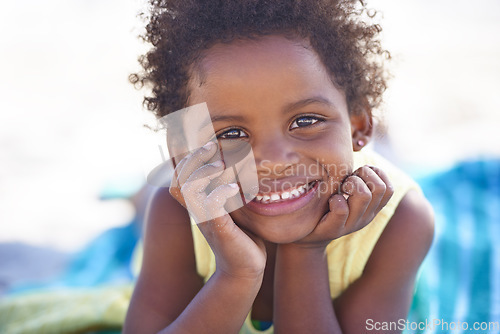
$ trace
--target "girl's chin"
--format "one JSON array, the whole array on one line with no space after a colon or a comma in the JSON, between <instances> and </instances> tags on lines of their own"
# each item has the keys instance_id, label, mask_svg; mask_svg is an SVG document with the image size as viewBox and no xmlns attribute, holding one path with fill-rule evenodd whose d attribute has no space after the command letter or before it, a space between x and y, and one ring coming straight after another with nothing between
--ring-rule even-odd
<instances>
[{"instance_id":1,"label":"girl's chin","mask_svg":"<svg viewBox=\"0 0 500 334\"><path fill-rule=\"evenodd\" d=\"M285 244L297 242L308 236L315 228L321 217L313 217L309 216L308 219L302 219L296 216L293 222L292 219L283 217L280 220L275 217L263 217L259 219L246 220L242 221L236 218L237 224L250 231L259 237L266 241L277 244Z\"/></svg>"},{"instance_id":2,"label":"girl's chin","mask_svg":"<svg viewBox=\"0 0 500 334\"><path fill-rule=\"evenodd\" d=\"M324 195L319 198L314 196L311 201L298 210L288 214L271 216L259 214L245 206L233 211L230 215L236 223L244 229L250 231L259 237L267 241L278 244L283 244L297 242L309 235L315 228L323 216L328 210L328 195Z\"/></svg>"},{"instance_id":3,"label":"girl's chin","mask_svg":"<svg viewBox=\"0 0 500 334\"><path fill-rule=\"evenodd\" d=\"M303 239L308 235L311 233L303 233L305 234L289 235L285 236L281 235L274 237L262 238L265 240L272 243L277 244L289 244L298 242Z\"/></svg>"}]
</instances>

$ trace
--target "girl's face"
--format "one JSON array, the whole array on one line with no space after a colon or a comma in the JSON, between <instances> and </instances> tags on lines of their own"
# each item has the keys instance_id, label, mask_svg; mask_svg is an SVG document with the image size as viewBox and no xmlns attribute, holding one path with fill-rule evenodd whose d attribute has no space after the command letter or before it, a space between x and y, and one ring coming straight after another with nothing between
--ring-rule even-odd
<instances>
[{"instance_id":1,"label":"girl's face","mask_svg":"<svg viewBox=\"0 0 500 334\"><path fill-rule=\"evenodd\" d=\"M257 198L230 214L239 226L271 242L286 243L297 241L310 234L321 218L328 210L328 200L332 193L337 192L343 179L352 172L353 157L352 126L344 93L333 84L324 66L317 55L305 40L291 40L281 36L267 36L253 40L236 41L229 44L217 44L206 51L203 58L195 69L190 82L190 105L206 102L219 141L247 141L252 147L256 165L260 189Z\"/></svg>"}]
</instances>

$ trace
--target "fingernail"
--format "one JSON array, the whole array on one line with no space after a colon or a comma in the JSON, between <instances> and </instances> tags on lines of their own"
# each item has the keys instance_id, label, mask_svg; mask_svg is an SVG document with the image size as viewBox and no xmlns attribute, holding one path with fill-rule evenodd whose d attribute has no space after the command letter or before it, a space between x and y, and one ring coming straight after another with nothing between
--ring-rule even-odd
<instances>
[{"instance_id":1,"label":"fingernail","mask_svg":"<svg viewBox=\"0 0 500 334\"><path fill-rule=\"evenodd\" d=\"M232 183L228 184L230 187L236 189L234 188L238 188L238 184L236 183Z\"/></svg>"},{"instance_id":2,"label":"fingernail","mask_svg":"<svg viewBox=\"0 0 500 334\"><path fill-rule=\"evenodd\" d=\"M203 148L206 150L210 150L211 148L214 144L214 142L210 141L204 145Z\"/></svg>"},{"instance_id":3,"label":"fingernail","mask_svg":"<svg viewBox=\"0 0 500 334\"><path fill-rule=\"evenodd\" d=\"M223 164L221 160L218 160L212 163L210 164L215 167L219 167L223 165L221 164Z\"/></svg>"},{"instance_id":4,"label":"fingernail","mask_svg":"<svg viewBox=\"0 0 500 334\"><path fill-rule=\"evenodd\" d=\"M351 195L353 190L354 190L354 186L351 182L347 182L343 184L342 191L347 194L350 195Z\"/></svg>"}]
</instances>

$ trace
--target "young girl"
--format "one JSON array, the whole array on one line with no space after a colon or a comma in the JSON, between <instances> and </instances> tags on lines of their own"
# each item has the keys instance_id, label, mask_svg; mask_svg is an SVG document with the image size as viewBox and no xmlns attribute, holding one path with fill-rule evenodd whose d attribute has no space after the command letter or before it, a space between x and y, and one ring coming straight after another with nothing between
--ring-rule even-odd
<instances>
[{"instance_id":1,"label":"young girl","mask_svg":"<svg viewBox=\"0 0 500 334\"><path fill-rule=\"evenodd\" d=\"M373 134L371 110L379 105L385 82L380 58L384 53L376 38L381 28L363 21L364 4L354 1L280 0L210 1L198 0L152 1L150 19L145 37L154 47L142 60L144 73L132 76L132 81L152 85L152 96L144 98L147 105L159 118L190 106L206 103L217 140L176 160L175 178L170 189L159 188L150 203L145 232L142 268L131 301L124 328L124 333L273 333L329 333L400 332L410 306L417 271L430 246L433 235L432 211L413 181L377 155L361 151ZM256 194L240 208L228 214L227 203L240 196L241 184L224 181L225 161L218 156L219 146L242 142L251 145L258 183Z\"/></svg>"}]
</instances>

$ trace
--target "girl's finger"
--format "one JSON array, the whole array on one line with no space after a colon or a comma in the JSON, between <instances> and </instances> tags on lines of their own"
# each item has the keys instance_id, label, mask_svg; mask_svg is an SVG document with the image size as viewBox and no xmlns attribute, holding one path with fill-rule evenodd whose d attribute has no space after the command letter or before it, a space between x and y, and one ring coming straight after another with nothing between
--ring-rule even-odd
<instances>
[{"instance_id":1,"label":"girl's finger","mask_svg":"<svg viewBox=\"0 0 500 334\"><path fill-rule=\"evenodd\" d=\"M322 218L315 229L314 234L323 238L328 238L335 239L339 237L345 227L346 222L349 215L349 207L347 201L342 194L333 194L329 199L329 211Z\"/></svg>"},{"instance_id":2,"label":"girl's finger","mask_svg":"<svg viewBox=\"0 0 500 334\"><path fill-rule=\"evenodd\" d=\"M372 169L367 166L363 166L356 170L354 174L362 179L367 186L371 193L372 197L369 205L366 210L366 215L369 216L373 213L373 216L379 211L377 210L386 191L386 186L382 179Z\"/></svg>"},{"instance_id":3,"label":"girl's finger","mask_svg":"<svg viewBox=\"0 0 500 334\"><path fill-rule=\"evenodd\" d=\"M394 193L394 188L387 175L384 171L377 167L370 166L370 167L380 178L384 183L385 184L386 190L377 208L377 212L381 210L388 202Z\"/></svg>"},{"instance_id":4,"label":"girl's finger","mask_svg":"<svg viewBox=\"0 0 500 334\"><path fill-rule=\"evenodd\" d=\"M232 183L228 184L221 185L214 189L207 197L205 204L209 213L212 218L220 217L228 213L227 212L224 207L228 199L234 196L239 193L239 187L237 183Z\"/></svg>"},{"instance_id":5,"label":"girl's finger","mask_svg":"<svg viewBox=\"0 0 500 334\"><path fill-rule=\"evenodd\" d=\"M198 180L206 180L211 181L222 174L225 170L224 168L224 164L222 160L217 160L209 164L206 164L193 171L189 177L185 180L184 184L194 182ZM206 190L204 189L199 191Z\"/></svg>"},{"instance_id":6,"label":"girl's finger","mask_svg":"<svg viewBox=\"0 0 500 334\"><path fill-rule=\"evenodd\" d=\"M239 191L238 185L234 183L234 184L223 185L216 188L207 196L196 193L192 195L193 201L187 200L187 205L190 216L194 219L197 224L214 220L215 219L227 215L227 212L224 208L226 201L231 197L237 194Z\"/></svg>"},{"instance_id":7,"label":"girl's finger","mask_svg":"<svg viewBox=\"0 0 500 334\"><path fill-rule=\"evenodd\" d=\"M186 154L176 165L169 189L170 194L183 206L186 207L186 203L184 199L181 191L181 187L183 183L179 183L178 179L181 171L191 155L192 154Z\"/></svg>"},{"instance_id":8,"label":"girl's finger","mask_svg":"<svg viewBox=\"0 0 500 334\"><path fill-rule=\"evenodd\" d=\"M178 185L182 186L195 170L202 166L207 162L214 156L217 151L217 145L213 142L208 142L206 145L187 156L182 160L186 160L183 164L182 168L179 173L177 179Z\"/></svg>"},{"instance_id":9,"label":"girl's finger","mask_svg":"<svg viewBox=\"0 0 500 334\"><path fill-rule=\"evenodd\" d=\"M235 174L232 168L226 168L228 169L224 169L223 173L219 176L215 178L211 184L211 188L214 189L219 186L221 185L228 184L236 182L236 179Z\"/></svg>"},{"instance_id":10,"label":"girl's finger","mask_svg":"<svg viewBox=\"0 0 500 334\"><path fill-rule=\"evenodd\" d=\"M355 175L351 175L342 183L342 191L349 196L347 200L349 211L349 216L346 222L346 228L350 233L358 230L365 226L367 222L361 221L371 201L372 197L371 191L362 179Z\"/></svg>"},{"instance_id":11,"label":"girl's finger","mask_svg":"<svg viewBox=\"0 0 500 334\"><path fill-rule=\"evenodd\" d=\"M214 173L209 173L206 177L200 178L195 178L191 181L185 182L181 189L182 195L186 203L186 207L189 212L189 215L194 219L197 224L209 220L213 219L218 216L213 214L215 212L220 213L215 206L214 208L211 203L207 203L207 199L208 197L205 191L211 180L219 175L222 171Z\"/></svg>"},{"instance_id":12,"label":"girl's finger","mask_svg":"<svg viewBox=\"0 0 500 334\"><path fill-rule=\"evenodd\" d=\"M206 189L212 180L224 172L224 165L222 161L218 160L211 164L205 165L199 168L191 174L181 187L181 191L186 200L194 195L204 193Z\"/></svg>"}]
</instances>

